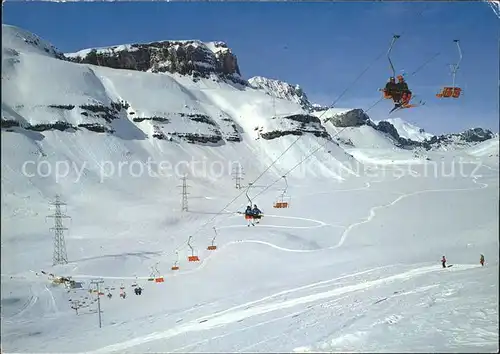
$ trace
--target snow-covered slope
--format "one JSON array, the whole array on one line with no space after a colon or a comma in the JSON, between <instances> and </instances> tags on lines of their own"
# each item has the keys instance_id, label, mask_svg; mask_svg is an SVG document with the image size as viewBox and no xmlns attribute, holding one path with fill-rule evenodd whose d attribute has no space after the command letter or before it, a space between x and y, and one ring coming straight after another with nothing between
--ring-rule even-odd
<instances>
[{"instance_id":1,"label":"snow-covered slope","mask_svg":"<svg viewBox=\"0 0 500 354\"><path fill-rule=\"evenodd\" d=\"M497 136L493 138L480 143L467 149L466 152L471 155L480 157L485 156L494 156L498 157L499 155L499 137Z\"/></svg>"},{"instance_id":2,"label":"snow-covered slope","mask_svg":"<svg viewBox=\"0 0 500 354\"><path fill-rule=\"evenodd\" d=\"M257 161L264 164L276 157L281 148L295 139L295 135L306 134L303 140L295 146L295 159L293 152L284 159L280 168L292 166L299 161L304 149L322 143L318 136L329 138L325 130L314 116L310 116L297 104L284 99L276 103L268 95L255 89L204 79L194 82L191 77L178 74L158 74L108 68L90 65L79 65L45 56L33 55L18 48L11 48L17 50L2 59L10 64L3 66L2 126L9 129L18 125L27 129L39 131L50 129L64 130L69 134L80 134L86 130L106 134L107 139L112 137L139 142L153 139L170 140L173 144L165 143L168 148L176 149L181 141L224 145L245 141L241 148L251 145ZM349 160L350 156L332 142L330 152L320 164L336 168L340 166L338 161ZM273 118L273 105L283 113L279 117ZM7 44L12 33L4 33ZM283 139L273 140L282 135L289 135Z\"/></svg>"},{"instance_id":3,"label":"snow-covered slope","mask_svg":"<svg viewBox=\"0 0 500 354\"><path fill-rule=\"evenodd\" d=\"M13 51L19 50L20 51L26 53L43 55L58 58L64 58L64 55L51 44L32 33L23 29L10 25L2 24L2 44L3 56L7 55L9 57L13 56Z\"/></svg>"},{"instance_id":4,"label":"snow-covered slope","mask_svg":"<svg viewBox=\"0 0 500 354\"><path fill-rule=\"evenodd\" d=\"M277 98L284 99L297 103L306 110L311 111L313 107L302 88L298 85L293 86L285 82L278 80L263 77L259 76L256 76L249 79L248 82L254 87L268 94Z\"/></svg>"},{"instance_id":5,"label":"snow-covered slope","mask_svg":"<svg viewBox=\"0 0 500 354\"><path fill-rule=\"evenodd\" d=\"M371 125L336 127L317 111L313 114L287 99L274 99L262 91L229 81L170 73L141 72L64 61L8 36L27 37L24 31L12 28L3 34L4 52L2 71L2 234L1 257L2 352L84 352L103 353L182 352L403 351L498 351L498 159L473 160L466 151L429 152L432 162L414 156L412 151L396 147L395 138ZM64 219L68 264L53 266L53 220L45 218L56 193L61 195L71 220ZM240 213L248 203L257 204L264 214L258 225L247 222ZM100 302L102 329L97 316L97 294L91 280L102 278ZM187 210L181 210L181 176L187 176ZM336 118L345 123L362 115L347 109ZM443 269L438 261L445 254L451 267ZM273 208L276 201L288 201L288 208ZM478 264L480 253L487 259L484 268ZM62 275L75 281L60 284ZM133 294L136 287L143 288L141 296ZM282 114L274 117L273 104ZM467 155L469 163L455 158Z\"/></svg>"},{"instance_id":6,"label":"snow-covered slope","mask_svg":"<svg viewBox=\"0 0 500 354\"><path fill-rule=\"evenodd\" d=\"M421 142L434 136L433 134L428 133L424 131L424 129L418 127L400 118L391 118L383 120L390 123L396 128L398 133L401 137L415 141ZM379 121L375 122L378 123Z\"/></svg>"}]
</instances>

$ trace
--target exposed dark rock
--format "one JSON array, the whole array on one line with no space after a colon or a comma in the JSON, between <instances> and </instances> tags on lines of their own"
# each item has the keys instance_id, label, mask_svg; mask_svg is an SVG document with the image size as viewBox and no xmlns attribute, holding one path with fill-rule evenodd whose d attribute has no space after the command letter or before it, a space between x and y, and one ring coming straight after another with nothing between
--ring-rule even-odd
<instances>
[{"instance_id":1,"label":"exposed dark rock","mask_svg":"<svg viewBox=\"0 0 500 354\"><path fill-rule=\"evenodd\" d=\"M396 142L395 146L405 149L423 148L429 150L452 144L459 146L469 146L474 143L478 143L493 138L494 135L491 131L480 128L475 128L467 130L461 133L443 134L445 135L434 136L421 142L401 137L394 126L390 123L386 121L382 121L376 124L369 120L366 124L373 127L375 129L391 136Z\"/></svg>"},{"instance_id":2,"label":"exposed dark rock","mask_svg":"<svg viewBox=\"0 0 500 354\"><path fill-rule=\"evenodd\" d=\"M167 118L163 117L154 116L152 117L137 117L133 118L133 121L136 122L141 122L146 120L151 121L159 122L164 123L168 123L171 121Z\"/></svg>"},{"instance_id":3,"label":"exposed dark rock","mask_svg":"<svg viewBox=\"0 0 500 354\"><path fill-rule=\"evenodd\" d=\"M209 78L212 73L223 79L227 79L245 85L249 84L240 78L241 73L235 56L224 42L214 42L215 54L205 44L199 41L194 40L190 41L163 41L141 44L133 44L129 46L118 46L110 47L105 51L98 51L93 49L83 57L68 57L68 61L103 66L118 69L124 69L141 71L178 73L182 75L191 75L195 78Z\"/></svg>"},{"instance_id":4,"label":"exposed dark rock","mask_svg":"<svg viewBox=\"0 0 500 354\"><path fill-rule=\"evenodd\" d=\"M284 131L276 130L274 131L266 132L260 134L260 137L267 140L271 140L280 137L287 135L294 135L296 136L303 135L303 131L294 130L290 130Z\"/></svg>"},{"instance_id":5,"label":"exposed dark rock","mask_svg":"<svg viewBox=\"0 0 500 354\"><path fill-rule=\"evenodd\" d=\"M103 133L110 133L115 132L111 129L108 129L108 128L100 124L95 123L92 123L88 124L79 124L78 127L86 128L87 129L94 132Z\"/></svg>"},{"instance_id":6,"label":"exposed dark rock","mask_svg":"<svg viewBox=\"0 0 500 354\"><path fill-rule=\"evenodd\" d=\"M213 126L217 126L216 124L209 116L200 114L187 114L181 113L179 114L183 117L187 117L191 120L195 122L199 122L208 124Z\"/></svg>"},{"instance_id":7,"label":"exposed dark rock","mask_svg":"<svg viewBox=\"0 0 500 354\"><path fill-rule=\"evenodd\" d=\"M207 135L195 133L172 133L173 136L179 136L177 137L182 138L185 140L190 143L219 143L223 141L222 136L218 135Z\"/></svg>"},{"instance_id":8,"label":"exposed dark rock","mask_svg":"<svg viewBox=\"0 0 500 354\"><path fill-rule=\"evenodd\" d=\"M48 107L52 108L68 110L71 110L75 108L75 105L49 105Z\"/></svg>"},{"instance_id":9,"label":"exposed dark rock","mask_svg":"<svg viewBox=\"0 0 500 354\"><path fill-rule=\"evenodd\" d=\"M14 120L10 120L4 119L2 117L1 122L1 127L2 129L6 129L14 127L16 127L20 126L19 122Z\"/></svg>"},{"instance_id":10,"label":"exposed dark rock","mask_svg":"<svg viewBox=\"0 0 500 354\"><path fill-rule=\"evenodd\" d=\"M287 119L288 119L303 123L314 123L321 124L321 122L319 118L315 116L311 115L299 114L296 114L294 115L287 116L282 118Z\"/></svg>"},{"instance_id":11,"label":"exposed dark rock","mask_svg":"<svg viewBox=\"0 0 500 354\"><path fill-rule=\"evenodd\" d=\"M262 130L257 127L254 129L259 131L259 135L262 138L268 140L274 139L286 135L301 135L305 133L309 133L315 135L316 137L331 138L322 125L320 119L316 116L305 114L295 114L290 116L280 117L273 117L273 119L280 120L291 120L300 123L291 129L278 130L261 133L260 132Z\"/></svg>"},{"instance_id":12,"label":"exposed dark rock","mask_svg":"<svg viewBox=\"0 0 500 354\"><path fill-rule=\"evenodd\" d=\"M491 139L494 135L490 130L481 128L474 128L465 131L461 134L464 140L468 142L480 142Z\"/></svg>"},{"instance_id":13,"label":"exposed dark rock","mask_svg":"<svg viewBox=\"0 0 500 354\"><path fill-rule=\"evenodd\" d=\"M242 139L239 133L238 128L234 122L230 125L233 129L233 133L231 134L227 134L224 136L225 140L233 142L241 142L242 140ZM231 121L230 118L229 121ZM225 120L227 119L222 119Z\"/></svg>"},{"instance_id":14,"label":"exposed dark rock","mask_svg":"<svg viewBox=\"0 0 500 354\"><path fill-rule=\"evenodd\" d=\"M38 124L26 126L25 129L30 130L41 132L41 131L54 130L64 131L69 130L77 130L78 128L74 126L67 122L61 121L57 121L53 123Z\"/></svg>"},{"instance_id":15,"label":"exposed dark rock","mask_svg":"<svg viewBox=\"0 0 500 354\"><path fill-rule=\"evenodd\" d=\"M234 142L241 142L242 140L242 138L238 135L233 135L231 136L227 136L226 139L227 141Z\"/></svg>"},{"instance_id":16,"label":"exposed dark rock","mask_svg":"<svg viewBox=\"0 0 500 354\"><path fill-rule=\"evenodd\" d=\"M336 114L329 118L325 119L325 121L330 121L334 126L339 127L356 127L364 125L369 121L369 116L361 109L354 109L347 112L343 113Z\"/></svg>"},{"instance_id":17,"label":"exposed dark rock","mask_svg":"<svg viewBox=\"0 0 500 354\"><path fill-rule=\"evenodd\" d=\"M261 133L260 136L261 137L266 140L271 140L280 137L288 135L293 135L297 136L302 135L305 133L309 133L312 134L317 137L326 138L330 138L330 136L326 131L310 130L274 130L276 131L264 132L266 133Z\"/></svg>"},{"instance_id":18,"label":"exposed dark rock","mask_svg":"<svg viewBox=\"0 0 500 354\"><path fill-rule=\"evenodd\" d=\"M162 140L167 140L172 141L172 139L167 137L161 130L157 129L155 129L152 136L157 139Z\"/></svg>"},{"instance_id":19,"label":"exposed dark rock","mask_svg":"<svg viewBox=\"0 0 500 354\"><path fill-rule=\"evenodd\" d=\"M80 113L85 116L90 116L92 117L105 119L109 124L112 120L119 119L119 115L120 111L128 109L130 106L127 102L124 101L120 102L111 102L109 107L101 104L86 104L78 106L84 111Z\"/></svg>"},{"instance_id":20,"label":"exposed dark rock","mask_svg":"<svg viewBox=\"0 0 500 354\"><path fill-rule=\"evenodd\" d=\"M388 134L392 137L393 137L397 142L400 138L399 134L396 128L390 123L386 121L381 121L374 127L378 130Z\"/></svg>"}]
</instances>

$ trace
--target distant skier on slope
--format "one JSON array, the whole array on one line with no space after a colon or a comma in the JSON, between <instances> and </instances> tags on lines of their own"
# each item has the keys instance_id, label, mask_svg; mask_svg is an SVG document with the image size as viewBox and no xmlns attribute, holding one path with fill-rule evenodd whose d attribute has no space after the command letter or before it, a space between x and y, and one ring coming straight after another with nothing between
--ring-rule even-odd
<instances>
[{"instance_id":1,"label":"distant skier on slope","mask_svg":"<svg viewBox=\"0 0 500 354\"><path fill-rule=\"evenodd\" d=\"M441 260L441 261L443 268L446 268L446 263L447 261L444 255L443 256Z\"/></svg>"},{"instance_id":2,"label":"distant skier on slope","mask_svg":"<svg viewBox=\"0 0 500 354\"><path fill-rule=\"evenodd\" d=\"M480 262L481 266L484 266L485 259L483 254L481 254L480 257Z\"/></svg>"}]
</instances>

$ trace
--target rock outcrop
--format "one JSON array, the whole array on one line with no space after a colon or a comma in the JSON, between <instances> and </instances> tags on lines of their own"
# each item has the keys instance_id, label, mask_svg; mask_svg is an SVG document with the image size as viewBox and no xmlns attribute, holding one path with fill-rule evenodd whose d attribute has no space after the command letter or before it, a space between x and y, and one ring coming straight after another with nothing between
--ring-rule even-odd
<instances>
[{"instance_id":1,"label":"rock outcrop","mask_svg":"<svg viewBox=\"0 0 500 354\"><path fill-rule=\"evenodd\" d=\"M264 132L260 130L259 136L265 140L269 140L281 137L287 135L302 135L306 133L312 134L317 137L331 139L331 137L322 125L319 119L313 115L301 114L296 114L280 118L276 117L272 119L278 119L280 124L280 129Z\"/></svg>"},{"instance_id":2,"label":"rock outcrop","mask_svg":"<svg viewBox=\"0 0 500 354\"><path fill-rule=\"evenodd\" d=\"M368 124L377 130L387 134L394 139L398 147L406 149L423 148L427 150L432 150L447 149L448 147L457 148L465 148L490 139L494 137L494 134L489 130L481 128L473 128L460 133L456 133L433 136L422 141L417 141L405 138L400 136L396 128L390 123L386 121L380 121L377 125L370 120Z\"/></svg>"},{"instance_id":3,"label":"rock outcrop","mask_svg":"<svg viewBox=\"0 0 500 354\"><path fill-rule=\"evenodd\" d=\"M356 127L361 126L367 124L370 120L369 116L361 109L353 109L346 112L335 114L330 117L325 119L325 121L330 121L334 126L341 127Z\"/></svg>"},{"instance_id":4,"label":"rock outcrop","mask_svg":"<svg viewBox=\"0 0 500 354\"><path fill-rule=\"evenodd\" d=\"M106 48L88 49L73 53L65 53L67 60L78 63L83 63L108 67L118 69L125 69L157 73L162 72L178 73L182 75L192 75L195 79L199 77L209 78L213 74L222 79L226 79L243 84L247 83L242 79L236 56L231 51L224 42L213 42L205 43L195 40L187 41L163 41L141 44L120 45Z\"/></svg>"}]
</instances>

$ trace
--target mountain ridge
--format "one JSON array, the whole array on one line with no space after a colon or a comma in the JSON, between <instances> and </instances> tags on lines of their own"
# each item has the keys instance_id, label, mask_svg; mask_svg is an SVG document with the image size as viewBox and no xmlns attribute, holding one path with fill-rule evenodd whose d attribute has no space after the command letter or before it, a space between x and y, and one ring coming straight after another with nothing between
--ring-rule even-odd
<instances>
[{"instance_id":1,"label":"mountain ridge","mask_svg":"<svg viewBox=\"0 0 500 354\"><path fill-rule=\"evenodd\" d=\"M487 140L493 136L491 131L478 128L459 133L452 133L438 136L408 136L401 127L411 127L414 131L420 128L403 121L373 121L359 108L326 108L310 102L306 94L299 85L292 85L283 81L257 76L243 81L235 56L224 41L201 42L197 40L165 41L91 48L72 53L62 54L54 45L27 31L10 25L3 25L5 30L2 35L5 70L2 66L3 86L8 89L12 83L9 79L20 65L20 57L28 61L32 59L20 53L38 54L67 63L59 67L49 61L42 64L33 64L25 70L35 70L34 77L38 76L47 82L50 78L37 70L33 65L53 66L52 77L65 66L76 80L59 80L57 84L69 88L82 77L96 84L84 89L86 99L59 101L55 98L46 104L44 108L31 109L30 118L25 120L16 107L23 107L23 101L15 105L2 101L2 130L11 131L17 127L40 132L50 129L74 132L79 129L86 129L98 133L112 133L117 132L113 125L122 118L140 125L151 124L147 130L152 137L162 140L184 139L191 143L218 144L224 142L240 142L242 138L241 124L222 110L192 107L192 95L184 84L191 80L196 83L200 78L232 84L240 93L261 92L269 97L266 104L271 113L268 118L279 122L278 126L266 129L257 123L253 128L261 139L273 139L286 135L312 134L317 137L333 138L325 131L324 124L332 124L338 127L359 127L365 124L393 138L402 148L421 147L440 149L448 145L460 147ZM113 94L114 98L108 98L108 93L114 90L113 80L132 83L121 74L122 69L141 72L147 75L157 75L148 85L176 88L185 93L184 104L176 104L178 111L154 110L150 113L134 111L133 104L118 93ZM194 130L185 125L184 132L165 130L165 126L179 120L198 124ZM12 91L20 94L11 96L15 102L27 90L14 85ZM199 87L200 94L215 88ZM100 68L108 68L117 71L102 73ZM145 56L140 68L136 66L141 56ZM54 112L59 112L61 119L54 119ZM32 113L39 117L47 116L43 119L33 118ZM93 97L101 91L102 98ZM71 67L67 65L90 65ZM84 121L74 115L85 117ZM292 108L287 102L297 106ZM395 129L394 124L402 126ZM166 78L165 73L172 75ZM142 136L148 133L137 133Z\"/></svg>"}]
</instances>

